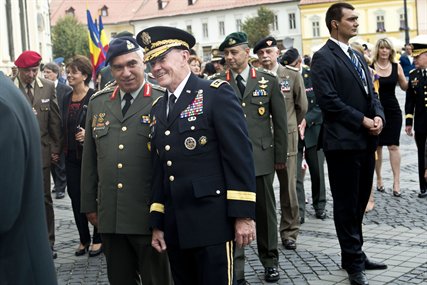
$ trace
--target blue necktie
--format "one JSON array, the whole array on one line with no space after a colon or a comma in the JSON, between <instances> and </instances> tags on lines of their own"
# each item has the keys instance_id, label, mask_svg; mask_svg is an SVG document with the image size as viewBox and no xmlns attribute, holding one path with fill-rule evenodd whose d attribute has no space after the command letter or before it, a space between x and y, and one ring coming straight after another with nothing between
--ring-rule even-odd
<instances>
[{"instance_id":1,"label":"blue necktie","mask_svg":"<svg viewBox=\"0 0 427 285\"><path fill-rule=\"evenodd\" d=\"M354 67L359 75L359 76L362 81L364 86L368 86L367 85L366 77L361 64L351 48L349 46L348 51L349 55Z\"/></svg>"}]
</instances>

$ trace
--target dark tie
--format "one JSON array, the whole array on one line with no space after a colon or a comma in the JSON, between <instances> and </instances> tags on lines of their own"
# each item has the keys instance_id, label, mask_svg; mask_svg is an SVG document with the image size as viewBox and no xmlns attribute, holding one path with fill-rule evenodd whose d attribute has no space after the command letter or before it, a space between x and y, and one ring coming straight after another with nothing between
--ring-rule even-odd
<instances>
[{"instance_id":1,"label":"dark tie","mask_svg":"<svg viewBox=\"0 0 427 285\"><path fill-rule=\"evenodd\" d=\"M241 74L237 75L236 79L238 88L242 96L243 96L245 91L245 87L242 81L243 81L243 79L241 75L239 75Z\"/></svg>"},{"instance_id":2,"label":"dark tie","mask_svg":"<svg viewBox=\"0 0 427 285\"><path fill-rule=\"evenodd\" d=\"M169 113L170 115L173 109L177 98L176 97L174 94L171 94L168 99L168 109L169 107L168 114L168 119L169 117Z\"/></svg>"},{"instance_id":3,"label":"dark tie","mask_svg":"<svg viewBox=\"0 0 427 285\"><path fill-rule=\"evenodd\" d=\"M424 79L427 79L427 71L425 68L423 71L423 75Z\"/></svg>"},{"instance_id":4,"label":"dark tie","mask_svg":"<svg viewBox=\"0 0 427 285\"><path fill-rule=\"evenodd\" d=\"M362 81L364 86L368 86L367 85L366 77L361 64L351 48L349 46L348 51L349 54L354 67L359 75L359 76Z\"/></svg>"},{"instance_id":5,"label":"dark tie","mask_svg":"<svg viewBox=\"0 0 427 285\"><path fill-rule=\"evenodd\" d=\"M31 84L27 84L26 89L27 87L27 95L29 100L32 106L34 100L34 96L32 90L32 86Z\"/></svg>"},{"instance_id":6,"label":"dark tie","mask_svg":"<svg viewBox=\"0 0 427 285\"><path fill-rule=\"evenodd\" d=\"M122 109L122 113L124 117L129 108L131 104L131 101L133 98L130 93L126 93L123 98L124 101L125 99L125 104L123 108Z\"/></svg>"}]
</instances>

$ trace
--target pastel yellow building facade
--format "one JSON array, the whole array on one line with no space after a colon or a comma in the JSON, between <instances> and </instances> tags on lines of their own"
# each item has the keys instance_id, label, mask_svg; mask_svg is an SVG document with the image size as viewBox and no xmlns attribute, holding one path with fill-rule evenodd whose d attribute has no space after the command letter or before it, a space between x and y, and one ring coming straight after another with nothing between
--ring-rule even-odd
<instances>
[{"instance_id":1,"label":"pastel yellow building facade","mask_svg":"<svg viewBox=\"0 0 427 285\"><path fill-rule=\"evenodd\" d=\"M378 39L388 37L392 40L397 50L403 47L405 39L404 24L404 11L403 0L350 0L345 1L353 6L359 15L359 21L358 36L352 39L361 43L367 43L370 47L374 46ZM330 36L325 21L325 15L328 8L337 1L320 0L316 1L311 0L307 1L302 0L300 4L303 54L311 55L323 46L326 41ZM417 36L417 21L416 0L407 0L407 9L409 33L410 38Z\"/></svg>"}]
</instances>

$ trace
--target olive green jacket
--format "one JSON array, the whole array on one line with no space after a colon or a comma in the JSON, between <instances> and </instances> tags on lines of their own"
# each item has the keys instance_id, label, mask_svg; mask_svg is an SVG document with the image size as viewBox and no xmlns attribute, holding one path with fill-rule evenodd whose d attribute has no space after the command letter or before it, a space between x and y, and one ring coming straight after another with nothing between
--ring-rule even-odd
<instances>
[{"instance_id":1,"label":"olive green jacket","mask_svg":"<svg viewBox=\"0 0 427 285\"><path fill-rule=\"evenodd\" d=\"M149 223L149 210L152 193L151 186L152 172L150 150L150 121L149 116L153 102L165 93L160 88L149 84L145 84L125 115L122 115L120 94L117 86L112 85L93 95L88 105L85 138L83 149L81 187L81 209L82 213L97 212L98 216L98 232L103 233L132 234L150 234Z\"/></svg>"},{"instance_id":2,"label":"olive green jacket","mask_svg":"<svg viewBox=\"0 0 427 285\"><path fill-rule=\"evenodd\" d=\"M247 81L244 95L242 97L233 76L232 71L228 70L213 75L210 79L222 79L228 81L233 88L241 104L246 119L249 135L252 145L256 176L269 174L274 172L274 163L286 163L288 143L287 138L287 124L286 107L283 95L281 94L276 76L272 73L264 69L251 67Z\"/></svg>"}]
</instances>

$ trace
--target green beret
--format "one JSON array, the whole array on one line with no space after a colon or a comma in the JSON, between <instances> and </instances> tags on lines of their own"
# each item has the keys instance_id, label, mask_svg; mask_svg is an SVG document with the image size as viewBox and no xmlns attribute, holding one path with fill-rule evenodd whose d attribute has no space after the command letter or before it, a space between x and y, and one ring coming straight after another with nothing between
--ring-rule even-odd
<instances>
[{"instance_id":1,"label":"green beret","mask_svg":"<svg viewBox=\"0 0 427 285\"><path fill-rule=\"evenodd\" d=\"M247 35L243 32L236 32L229 34L221 44L219 47L220 52L221 51L224 51L225 48L229 48L235 46L237 46L243 44L248 44L248 42Z\"/></svg>"}]
</instances>

